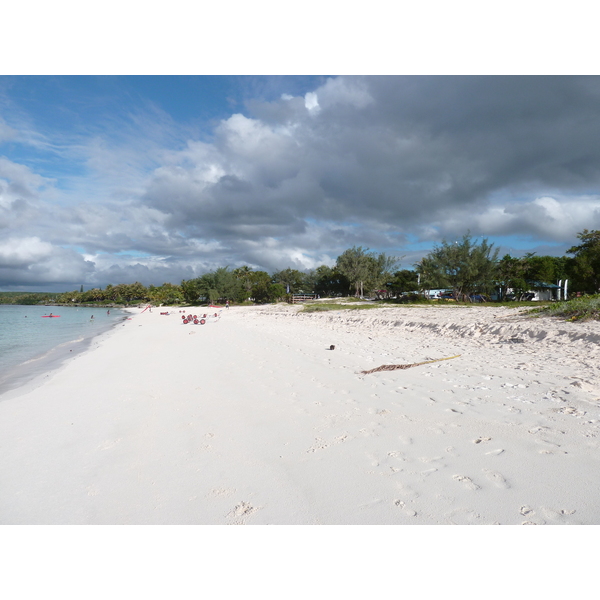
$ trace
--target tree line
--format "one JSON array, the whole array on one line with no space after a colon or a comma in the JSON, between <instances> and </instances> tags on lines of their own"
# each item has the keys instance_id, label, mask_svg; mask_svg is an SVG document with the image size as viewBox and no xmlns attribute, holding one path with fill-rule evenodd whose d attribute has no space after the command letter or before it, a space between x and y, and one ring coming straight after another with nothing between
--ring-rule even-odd
<instances>
[{"instance_id":1,"label":"tree line","mask_svg":"<svg viewBox=\"0 0 600 600\"><path fill-rule=\"evenodd\" d=\"M323 265L307 272L287 268L270 274L265 271L253 269L247 265L236 268L220 267L197 278L182 281L179 285L168 283L158 286L145 286L139 282L131 284L107 285L104 289L76 290L56 295L54 301L62 304L75 303L103 303L126 304L145 302L164 305L184 303L193 304L198 302L215 303L228 300L238 303L246 302L267 303L287 299L290 295L300 293L315 294L323 297L371 294L372 290L384 288L393 277L398 260L383 253L370 252L367 248L355 246L341 254L333 267Z\"/></svg>"},{"instance_id":2,"label":"tree line","mask_svg":"<svg viewBox=\"0 0 600 600\"><path fill-rule=\"evenodd\" d=\"M496 291L501 299L506 297L509 291L515 299L522 298L528 291L542 288L546 284L569 280L569 290L573 293L596 294L600 289L600 230L585 230L577 235L580 243L566 250L571 256L537 256L532 252L518 258L507 255L498 260L498 251L485 238L477 244L468 233L460 240L452 243L444 241L415 266L420 289L430 289L441 288L452 289L456 297L467 297L473 294L490 294Z\"/></svg>"},{"instance_id":3,"label":"tree line","mask_svg":"<svg viewBox=\"0 0 600 600\"><path fill-rule=\"evenodd\" d=\"M506 255L499 259L497 250L486 238L476 242L468 232L457 242L444 241L410 269L397 270L399 258L373 252L361 246L354 246L341 254L333 267L323 265L307 272L289 268L272 273L243 266L234 269L220 267L197 278L182 281L179 285L168 283L158 286L145 286L138 282L131 284L108 285L103 289L77 290L55 295L54 301L61 303L104 303L125 304L145 302L167 305L185 303L247 302L266 303L286 299L292 294L308 293L326 297L356 295L382 298L435 289L452 289L456 297L468 297L473 294L488 294L498 290L503 298L509 289L517 298L540 283L554 283L568 278L570 292L597 293L600 288L600 230L585 230L577 235L580 243L570 248L564 257L540 256L530 253L518 258Z\"/></svg>"}]
</instances>

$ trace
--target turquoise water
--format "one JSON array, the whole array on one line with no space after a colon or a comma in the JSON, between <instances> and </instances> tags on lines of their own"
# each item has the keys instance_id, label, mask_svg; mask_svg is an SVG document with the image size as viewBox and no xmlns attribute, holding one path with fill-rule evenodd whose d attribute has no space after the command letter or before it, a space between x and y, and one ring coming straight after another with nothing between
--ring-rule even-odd
<instances>
[{"instance_id":1,"label":"turquoise water","mask_svg":"<svg viewBox=\"0 0 600 600\"><path fill-rule=\"evenodd\" d=\"M0 305L0 392L8 384L13 376L22 378L26 373L33 374L48 366L50 359L56 358L60 348L71 351L83 349L93 337L106 331L126 317L126 312L116 309L110 309L110 314L106 314L108 309L81 307ZM41 318L52 313L60 318Z\"/></svg>"}]
</instances>

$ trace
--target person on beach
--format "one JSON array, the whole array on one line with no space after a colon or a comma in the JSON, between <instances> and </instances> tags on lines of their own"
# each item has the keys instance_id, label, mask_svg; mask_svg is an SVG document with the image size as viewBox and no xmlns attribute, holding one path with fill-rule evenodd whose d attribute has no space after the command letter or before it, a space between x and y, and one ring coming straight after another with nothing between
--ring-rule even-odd
<instances>
[{"instance_id":1,"label":"person on beach","mask_svg":"<svg viewBox=\"0 0 600 600\"><path fill-rule=\"evenodd\" d=\"M229 309L229 300L226 300L226 308Z\"/></svg>"}]
</instances>

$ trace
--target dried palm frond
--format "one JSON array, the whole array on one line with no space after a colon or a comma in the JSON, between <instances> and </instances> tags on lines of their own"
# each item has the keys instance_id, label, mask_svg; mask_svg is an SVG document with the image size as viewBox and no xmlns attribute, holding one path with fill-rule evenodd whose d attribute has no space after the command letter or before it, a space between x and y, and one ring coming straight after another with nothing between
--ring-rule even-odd
<instances>
[{"instance_id":1,"label":"dried palm frond","mask_svg":"<svg viewBox=\"0 0 600 600\"><path fill-rule=\"evenodd\" d=\"M456 355L450 357L437 359L416 363L409 364L391 365L383 365L379 367L369 370L360 372L362 374L368 374L381 371L389 371L401 369L407 369L413 367L456 358L462 355Z\"/></svg>"}]
</instances>

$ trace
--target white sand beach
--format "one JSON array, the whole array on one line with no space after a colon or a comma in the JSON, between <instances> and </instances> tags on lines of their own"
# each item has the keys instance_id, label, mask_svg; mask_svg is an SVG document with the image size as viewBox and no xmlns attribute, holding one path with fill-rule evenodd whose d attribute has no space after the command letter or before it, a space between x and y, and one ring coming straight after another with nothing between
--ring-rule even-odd
<instances>
[{"instance_id":1,"label":"white sand beach","mask_svg":"<svg viewBox=\"0 0 600 600\"><path fill-rule=\"evenodd\" d=\"M132 318L96 340L88 351L71 358L59 369L0 396L0 524L301 524L392 525L415 524L600 524L600 322L570 323L548 318L527 318L517 309L449 306L387 308L302 314L296 305L224 308L203 326L182 325L179 309L132 310ZM413 363L457 356L452 359L400 370L360 374L379 365ZM198 314L214 309L185 309Z\"/></svg>"}]
</instances>

